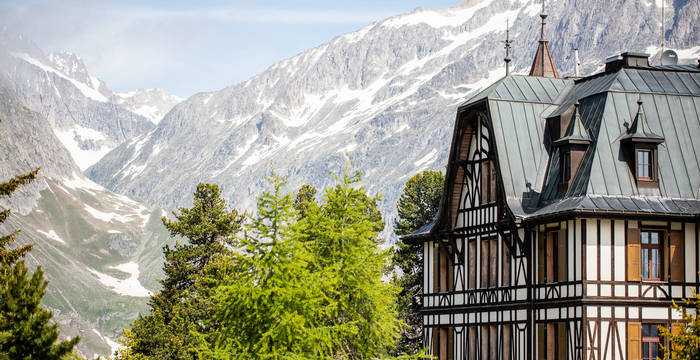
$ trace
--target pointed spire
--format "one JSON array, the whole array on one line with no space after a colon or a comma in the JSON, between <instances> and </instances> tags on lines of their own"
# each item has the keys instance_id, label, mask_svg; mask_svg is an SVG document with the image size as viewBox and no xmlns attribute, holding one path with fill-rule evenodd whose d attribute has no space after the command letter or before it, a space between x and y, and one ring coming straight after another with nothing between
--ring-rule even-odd
<instances>
[{"instance_id":1,"label":"pointed spire","mask_svg":"<svg viewBox=\"0 0 700 360\"><path fill-rule=\"evenodd\" d=\"M579 108L580 104L578 99L575 104L574 118L574 122L571 134L568 136L574 138L587 141L591 141L591 138L588 133L584 126L580 115Z\"/></svg>"},{"instance_id":2,"label":"pointed spire","mask_svg":"<svg viewBox=\"0 0 700 360\"><path fill-rule=\"evenodd\" d=\"M568 131L566 136L554 142L555 145L572 144L589 144L593 141L591 137L583 124L582 118L581 118L579 110L580 104L578 100L574 104L575 107L573 116L573 121L569 127L570 131Z\"/></svg>"},{"instance_id":3,"label":"pointed spire","mask_svg":"<svg viewBox=\"0 0 700 360\"><path fill-rule=\"evenodd\" d=\"M509 39L509 19L507 19L506 30L506 40L504 41L505 47L504 45L505 51L505 56L504 60L506 68L506 76L510 75L509 74L509 64L511 60L509 53L510 48L513 41Z\"/></svg>"},{"instance_id":4,"label":"pointed spire","mask_svg":"<svg viewBox=\"0 0 700 360\"><path fill-rule=\"evenodd\" d=\"M621 138L621 141L656 142L656 143L663 142L664 138L663 137L652 132L647 127L645 114L643 110L643 102L640 97L637 102L638 106L638 111L631 125L627 131L627 134Z\"/></svg>"},{"instance_id":5,"label":"pointed spire","mask_svg":"<svg viewBox=\"0 0 700 360\"><path fill-rule=\"evenodd\" d=\"M546 37L546 19L548 16L545 12L545 2L542 0L542 12L540 16L542 20L541 25L541 36L532 66L530 72L529 76L550 77L557 78L559 77Z\"/></svg>"}]
</instances>

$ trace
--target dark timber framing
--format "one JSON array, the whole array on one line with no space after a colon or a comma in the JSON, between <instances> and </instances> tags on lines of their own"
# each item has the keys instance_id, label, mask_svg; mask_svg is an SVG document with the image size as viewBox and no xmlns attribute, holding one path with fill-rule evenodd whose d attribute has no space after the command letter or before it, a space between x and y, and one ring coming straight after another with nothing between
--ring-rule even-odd
<instances>
[{"instance_id":1,"label":"dark timber framing","mask_svg":"<svg viewBox=\"0 0 700 360\"><path fill-rule=\"evenodd\" d=\"M679 317L668 306L700 289L700 202L696 191L700 186L698 164L670 151L682 145L684 134L673 135L659 120L682 123L689 136L700 137L700 71L688 67L656 68L644 64L641 54L626 53L609 65L605 73L577 80L507 76L462 105L457 111L439 214L431 224L402 240L424 244L424 292L421 297L425 344L441 359L573 359L628 359L635 356L641 323L670 324ZM640 119L641 96L651 105L657 95L661 104L682 104L683 111L663 111L650 105L644 109L644 134L663 133L664 145L655 149L652 169L655 186L639 185L618 138L625 136L640 139L641 130L631 136L621 127L624 120ZM659 279L640 279L641 263L640 233L644 230L660 231L662 261ZM580 166L572 167L567 188L560 187L560 148L551 144L562 137L575 140L585 138L589 143L578 159ZM683 82L642 96L629 82L643 83L663 77ZM607 89L611 82L605 78L617 77L625 91ZM600 171L615 172L615 183L610 185ZM686 173L688 181L672 178ZM559 134L550 134L549 128L561 129ZM544 279L540 272L551 274Z\"/></svg>"}]
</instances>

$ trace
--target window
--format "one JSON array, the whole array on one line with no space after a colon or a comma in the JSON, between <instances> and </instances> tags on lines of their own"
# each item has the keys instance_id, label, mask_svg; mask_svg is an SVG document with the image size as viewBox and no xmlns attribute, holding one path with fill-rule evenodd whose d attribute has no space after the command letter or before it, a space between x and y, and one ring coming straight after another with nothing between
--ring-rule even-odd
<instances>
[{"instance_id":1,"label":"window","mask_svg":"<svg viewBox=\"0 0 700 360\"><path fill-rule=\"evenodd\" d=\"M496 170L494 165L491 160L481 162L481 205L485 204L492 203L496 201Z\"/></svg>"},{"instance_id":2,"label":"window","mask_svg":"<svg viewBox=\"0 0 700 360\"><path fill-rule=\"evenodd\" d=\"M562 154L561 169L560 174L561 172L561 183L564 184L568 183L571 177L571 155L570 151L567 151Z\"/></svg>"},{"instance_id":3,"label":"window","mask_svg":"<svg viewBox=\"0 0 700 360\"><path fill-rule=\"evenodd\" d=\"M567 253L566 230L561 230L549 231L545 233L540 233L540 237L538 240L538 283L562 282L567 281Z\"/></svg>"},{"instance_id":4,"label":"window","mask_svg":"<svg viewBox=\"0 0 700 360\"><path fill-rule=\"evenodd\" d=\"M658 325L654 324L642 324L642 360L654 360L661 355L659 349L660 351L659 343L660 343L658 331Z\"/></svg>"},{"instance_id":5,"label":"window","mask_svg":"<svg viewBox=\"0 0 700 360\"><path fill-rule=\"evenodd\" d=\"M641 231L641 276L642 280L661 280L662 248L661 240L662 236L661 232L655 231Z\"/></svg>"},{"instance_id":6,"label":"window","mask_svg":"<svg viewBox=\"0 0 700 360\"><path fill-rule=\"evenodd\" d=\"M476 240L470 240L468 247L468 271L469 269L468 278L468 289L476 289L476 276L477 270L476 266L477 258L476 247L477 243Z\"/></svg>"},{"instance_id":7,"label":"window","mask_svg":"<svg viewBox=\"0 0 700 360\"><path fill-rule=\"evenodd\" d=\"M653 171L652 162L653 162L651 150L637 150L636 162L637 176L637 180L653 180Z\"/></svg>"},{"instance_id":8,"label":"window","mask_svg":"<svg viewBox=\"0 0 700 360\"><path fill-rule=\"evenodd\" d=\"M503 252L503 256L502 263L503 261L502 272L502 286L510 286L510 275L511 261L510 252L509 248L505 242L502 244Z\"/></svg>"},{"instance_id":9,"label":"window","mask_svg":"<svg viewBox=\"0 0 700 360\"><path fill-rule=\"evenodd\" d=\"M480 288L497 287L497 274L498 264L497 253L498 255L497 246L497 238L485 238L481 240L481 264L480 268L481 272L480 277Z\"/></svg>"}]
</instances>

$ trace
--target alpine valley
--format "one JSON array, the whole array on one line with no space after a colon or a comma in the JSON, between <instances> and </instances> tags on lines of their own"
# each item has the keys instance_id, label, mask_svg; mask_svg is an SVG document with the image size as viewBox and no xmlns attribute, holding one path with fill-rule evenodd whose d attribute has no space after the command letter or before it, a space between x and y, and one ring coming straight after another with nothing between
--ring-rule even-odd
<instances>
[{"instance_id":1,"label":"alpine valley","mask_svg":"<svg viewBox=\"0 0 700 360\"><path fill-rule=\"evenodd\" d=\"M419 9L380 21L278 63L250 79L214 92L198 93L183 101L161 89L114 93L102 81L90 75L78 56L67 53L45 54L28 40L4 30L0 35L0 156L2 180L41 165L40 178L7 203L14 213L3 232L21 228L20 243L37 243L28 260L43 265L51 282L44 304L52 309L64 335L81 334L80 351L87 356L108 354L122 328L146 308L147 296L156 289L162 263L161 245L171 241L159 220L165 210L190 205L197 182L219 183L231 207L251 211L272 164L279 174L288 176L288 192L305 183L321 188L330 184L329 172L341 172L346 158L360 171L369 190L384 195L380 207L389 225L396 216L395 204L406 180L424 169L442 169L446 163L457 105L505 74L503 42L508 21L513 42L511 67L516 74L528 72L539 36L541 1L467 0L455 7L438 10ZM557 0L548 5L548 37L559 72L568 77L574 72L573 48L579 48L583 75L600 70L606 57L630 50L652 53L651 63L658 64L660 38L660 0ZM697 62L700 52L700 1L676 0L666 6L666 45L678 51L681 62ZM383 234L390 244L394 238L388 225Z\"/></svg>"}]
</instances>

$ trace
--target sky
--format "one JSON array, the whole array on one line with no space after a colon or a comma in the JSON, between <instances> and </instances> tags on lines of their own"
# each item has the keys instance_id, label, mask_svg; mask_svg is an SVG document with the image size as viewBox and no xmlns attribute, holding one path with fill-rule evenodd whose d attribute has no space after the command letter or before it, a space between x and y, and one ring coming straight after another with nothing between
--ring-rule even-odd
<instances>
[{"instance_id":1,"label":"sky","mask_svg":"<svg viewBox=\"0 0 700 360\"><path fill-rule=\"evenodd\" d=\"M82 58L91 74L105 81L110 89L121 92L142 88L159 87L184 98L198 92L216 90L248 79L276 62L327 42L339 35L357 30L375 21L420 7L428 9L449 7L459 4L461 0L363 0L341 1L317 0L151 1L116 1L36 0L24 1L0 0L0 22L16 33L22 34L33 41L45 52L70 51Z\"/></svg>"}]
</instances>

